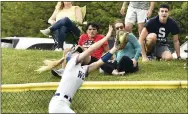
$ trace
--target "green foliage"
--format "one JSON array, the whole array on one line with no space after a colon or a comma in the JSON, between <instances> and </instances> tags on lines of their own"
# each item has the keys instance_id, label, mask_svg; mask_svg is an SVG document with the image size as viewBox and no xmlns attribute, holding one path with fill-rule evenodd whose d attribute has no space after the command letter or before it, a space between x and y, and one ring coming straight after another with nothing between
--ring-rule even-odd
<instances>
[{"instance_id":1,"label":"green foliage","mask_svg":"<svg viewBox=\"0 0 188 114\"><path fill-rule=\"evenodd\" d=\"M53 12L54 8L56 2L2 2L2 8L1 6L2 16L2 36L29 36L38 37L42 36L39 31L41 29L47 27L47 25L46 20L50 17Z\"/></svg>"},{"instance_id":2,"label":"green foliage","mask_svg":"<svg viewBox=\"0 0 188 114\"><path fill-rule=\"evenodd\" d=\"M3 37L12 36L26 36L41 37L45 37L38 31L41 29L48 27L47 21L52 14L54 10L55 6L57 2L3 2L5 1L1 2L2 22L2 35ZM95 1L79 2L77 1L72 3L75 5L82 6L87 6L86 21L89 22L97 22L101 27L100 33L105 34L106 34L108 27L108 25L113 23L114 20L118 18L124 20L125 16L120 15L120 9L123 2L103 1L98 1L100 2ZM186 27L188 25L187 21L188 19L187 6L187 2L176 2L168 1L166 2L156 2L152 17L158 15L158 11L159 7L160 4L165 3L169 4L171 12L171 16L175 19L181 28L181 37L179 37L183 40L188 33L188 31ZM137 34L138 36L137 26L133 26L133 33Z\"/></svg>"},{"instance_id":3,"label":"green foliage","mask_svg":"<svg viewBox=\"0 0 188 114\"><path fill-rule=\"evenodd\" d=\"M100 31L102 34L106 34L108 27L109 24L113 24L113 21L118 18L123 19L124 17L124 16L122 17L120 13L121 2L103 2L99 1L101 2L74 2L74 4L81 6L85 5L87 6L86 21L89 22L97 22L100 26Z\"/></svg>"},{"instance_id":4,"label":"green foliage","mask_svg":"<svg viewBox=\"0 0 188 114\"><path fill-rule=\"evenodd\" d=\"M171 16L176 20L179 25L181 29L181 33L183 34L180 34L180 38L183 39L185 39L185 35L186 37L188 34L188 28L187 30L188 23L187 18L188 20L188 11L187 13L188 9L188 2L183 2L182 4L178 6L177 4L177 8L174 4L174 10L171 11Z\"/></svg>"}]
</instances>

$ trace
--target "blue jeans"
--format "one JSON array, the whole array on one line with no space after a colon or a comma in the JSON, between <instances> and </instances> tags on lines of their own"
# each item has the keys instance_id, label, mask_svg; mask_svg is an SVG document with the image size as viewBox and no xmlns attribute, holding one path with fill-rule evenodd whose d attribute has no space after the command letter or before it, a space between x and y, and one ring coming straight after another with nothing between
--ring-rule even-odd
<instances>
[{"instance_id":1,"label":"blue jeans","mask_svg":"<svg viewBox=\"0 0 188 114\"><path fill-rule=\"evenodd\" d=\"M80 31L76 25L67 17L65 17L55 23L52 27L50 27L51 32L54 32L56 36L58 44L58 48L63 48L63 44L68 33L69 34L71 32L77 37L81 36L80 35Z\"/></svg>"}]
</instances>

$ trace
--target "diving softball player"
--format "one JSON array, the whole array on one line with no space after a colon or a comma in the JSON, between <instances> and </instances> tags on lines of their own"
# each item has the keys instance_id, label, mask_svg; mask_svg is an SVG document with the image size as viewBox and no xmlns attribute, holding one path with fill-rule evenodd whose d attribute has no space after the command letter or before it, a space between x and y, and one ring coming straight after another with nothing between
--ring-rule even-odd
<instances>
[{"instance_id":1,"label":"diving softball player","mask_svg":"<svg viewBox=\"0 0 188 114\"><path fill-rule=\"evenodd\" d=\"M104 55L97 61L89 65L83 65L84 61L87 60L87 56L88 58L90 54L103 45L103 43L109 39L112 33L113 29L111 25L109 25L109 30L107 34L104 38L99 41L95 43L86 50L81 53L80 53L76 51L75 52L71 54L69 53L64 57L59 60L58 60L53 63L48 61L49 63L45 62L46 66L47 67L39 69L38 71L42 71L49 70L53 67L54 67L60 64L65 60L64 58L66 58L67 63L68 62L58 87L56 91L49 104L49 113L75 113L70 107L70 105L72 101L72 99L77 90L80 88L83 83L85 78L88 76L88 72L90 72L97 69L111 58L114 53L119 49L119 42L116 41L113 48L107 53Z\"/></svg>"}]
</instances>

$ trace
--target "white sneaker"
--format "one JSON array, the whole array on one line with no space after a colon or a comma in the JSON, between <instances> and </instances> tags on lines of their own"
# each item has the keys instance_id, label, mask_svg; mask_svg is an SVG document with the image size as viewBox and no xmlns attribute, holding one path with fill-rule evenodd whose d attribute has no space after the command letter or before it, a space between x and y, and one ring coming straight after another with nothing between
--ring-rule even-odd
<instances>
[{"instance_id":1,"label":"white sneaker","mask_svg":"<svg viewBox=\"0 0 188 114\"><path fill-rule=\"evenodd\" d=\"M56 48L55 51L63 51L63 49L61 48Z\"/></svg>"},{"instance_id":2,"label":"white sneaker","mask_svg":"<svg viewBox=\"0 0 188 114\"><path fill-rule=\"evenodd\" d=\"M104 71L100 68L99 67L99 72L102 73L104 73Z\"/></svg>"},{"instance_id":3,"label":"white sneaker","mask_svg":"<svg viewBox=\"0 0 188 114\"><path fill-rule=\"evenodd\" d=\"M64 73L64 69L62 68L58 70L52 69L51 72L54 76L61 77L62 77L63 73Z\"/></svg>"},{"instance_id":4,"label":"white sneaker","mask_svg":"<svg viewBox=\"0 0 188 114\"><path fill-rule=\"evenodd\" d=\"M47 36L49 36L49 35L51 32L49 28L42 30L40 30L41 33Z\"/></svg>"},{"instance_id":5,"label":"white sneaker","mask_svg":"<svg viewBox=\"0 0 188 114\"><path fill-rule=\"evenodd\" d=\"M122 76L126 73L124 72L118 72L117 70L113 70L112 75L114 75L119 76L117 75Z\"/></svg>"}]
</instances>

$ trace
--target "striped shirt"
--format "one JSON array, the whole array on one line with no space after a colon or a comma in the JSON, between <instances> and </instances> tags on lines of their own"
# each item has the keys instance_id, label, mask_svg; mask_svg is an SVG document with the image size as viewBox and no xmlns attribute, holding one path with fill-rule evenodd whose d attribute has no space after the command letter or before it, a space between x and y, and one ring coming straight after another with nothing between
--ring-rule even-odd
<instances>
[{"instance_id":1,"label":"striped shirt","mask_svg":"<svg viewBox=\"0 0 188 114\"><path fill-rule=\"evenodd\" d=\"M143 2L131 2L129 3L129 7L132 7L138 9L148 10L150 6L150 2L145 1Z\"/></svg>"}]
</instances>

